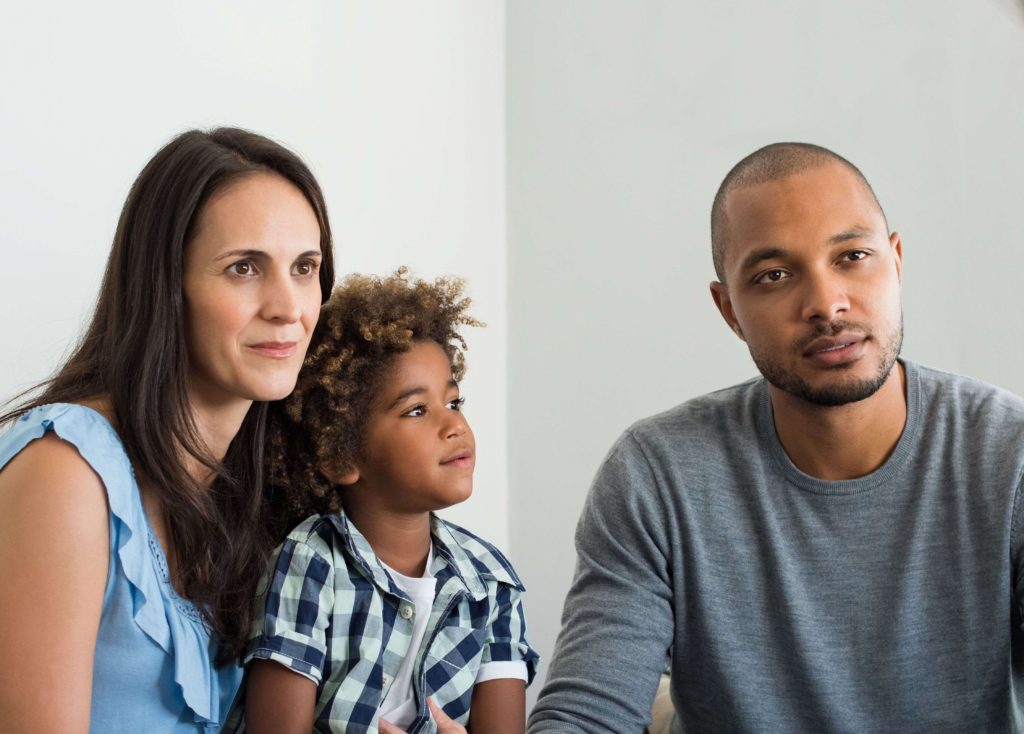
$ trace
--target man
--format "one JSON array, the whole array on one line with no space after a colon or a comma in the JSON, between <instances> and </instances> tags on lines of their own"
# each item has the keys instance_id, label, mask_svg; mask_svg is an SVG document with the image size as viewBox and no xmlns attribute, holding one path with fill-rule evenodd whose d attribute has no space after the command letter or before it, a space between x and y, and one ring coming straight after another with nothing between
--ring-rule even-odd
<instances>
[{"instance_id":1,"label":"man","mask_svg":"<svg viewBox=\"0 0 1024 734\"><path fill-rule=\"evenodd\" d=\"M901 299L902 249L864 176L846 160L819 146L787 143L763 147L740 162L723 181L712 208L712 243L717 276L710 293L729 327L745 342L763 378L704 396L636 424L619 439L597 475L577 528L578 563L548 679L530 721L529 732L641 732L647 721L660 673L670 666L676 732L983 732L1022 731L1024 667L1021 643L1021 479L1024 472L1024 400L985 384L898 360L902 337Z\"/></svg>"}]
</instances>

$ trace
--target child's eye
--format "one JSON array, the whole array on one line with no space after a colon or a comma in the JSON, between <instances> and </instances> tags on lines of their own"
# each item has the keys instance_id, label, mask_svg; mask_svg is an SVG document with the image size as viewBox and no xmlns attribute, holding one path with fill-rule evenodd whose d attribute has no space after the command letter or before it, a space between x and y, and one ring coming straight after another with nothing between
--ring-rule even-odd
<instances>
[{"instance_id":1,"label":"child's eye","mask_svg":"<svg viewBox=\"0 0 1024 734\"><path fill-rule=\"evenodd\" d=\"M419 404L402 413L402 417L420 417L426 414L426 405Z\"/></svg>"},{"instance_id":2,"label":"child's eye","mask_svg":"<svg viewBox=\"0 0 1024 734\"><path fill-rule=\"evenodd\" d=\"M447 405L449 409L457 411L461 411L465 403L465 397L460 397L450 401Z\"/></svg>"}]
</instances>

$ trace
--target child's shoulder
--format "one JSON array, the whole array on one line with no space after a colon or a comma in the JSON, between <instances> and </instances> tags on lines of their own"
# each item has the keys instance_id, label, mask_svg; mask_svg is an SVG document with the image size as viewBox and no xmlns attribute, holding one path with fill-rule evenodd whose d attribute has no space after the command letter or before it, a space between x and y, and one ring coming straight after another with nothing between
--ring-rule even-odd
<instances>
[{"instance_id":1,"label":"child's shoulder","mask_svg":"<svg viewBox=\"0 0 1024 734\"><path fill-rule=\"evenodd\" d=\"M338 534L336 516L330 513L317 513L308 517L297 525L290 531L285 539L284 544L305 546L315 553L325 557L330 557L334 555L334 551L338 544Z\"/></svg>"},{"instance_id":2,"label":"child's shoulder","mask_svg":"<svg viewBox=\"0 0 1024 734\"><path fill-rule=\"evenodd\" d=\"M449 539L453 546L461 550L467 560L481 576L516 588L520 591L525 591L525 587L507 557L494 545L461 526L437 517L434 531L448 544ZM449 538L444 538L445 533Z\"/></svg>"}]
</instances>

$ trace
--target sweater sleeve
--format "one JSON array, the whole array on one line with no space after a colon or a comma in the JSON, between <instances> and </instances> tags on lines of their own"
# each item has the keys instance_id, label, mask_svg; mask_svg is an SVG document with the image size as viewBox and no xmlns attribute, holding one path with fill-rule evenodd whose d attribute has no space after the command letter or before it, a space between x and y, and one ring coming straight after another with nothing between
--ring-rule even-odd
<instances>
[{"instance_id":1,"label":"sweater sleeve","mask_svg":"<svg viewBox=\"0 0 1024 734\"><path fill-rule=\"evenodd\" d=\"M1024 632L1024 476L1020 476L1017 481L1012 508L1010 543L1010 553L1013 595L1013 599L1019 621L1019 630Z\"/></svg>"},{"instance_id":2,"label":"sweater sleeve","mask_svg":"<svg viewBox=\"0 0 1024 734\"><path fill-rule=\"evenodd\" d=\"M667 668L674 629L669 545L666 538L666 508L660 499L655 474L636 439L627 432L612 448L592 485L576 530L577 565L573 582L563 609L562 626L546 682L531 716L528 729L529 734L549 732L607 732L613 734L640 734L650 721L650 711L661 673Z\"/></svg>"}]
</instances>

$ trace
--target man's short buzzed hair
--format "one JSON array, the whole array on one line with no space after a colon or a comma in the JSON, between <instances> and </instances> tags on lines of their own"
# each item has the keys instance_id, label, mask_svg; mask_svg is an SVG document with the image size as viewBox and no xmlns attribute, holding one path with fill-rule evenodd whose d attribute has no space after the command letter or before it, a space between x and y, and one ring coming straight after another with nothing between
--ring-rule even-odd
<instances>
[{"instance_id":1,"label":"man's short buzzed hair","mask_svg":"<svg viewBox=\"0 0 1024 734\"><path fill-rule=\"evenodd\" d=\"M864 175L854 164L831 150L814 144L794 142L772 143L759 149L744 158L732 168L723 180L714 198L711 213L711 235L714 266L719 281L725 283L724 266L728 223L725 211L725 205L728 194L734 190L769 182L830 163L838 163L854 173L869 193L885 219L885 214L872 188Z\"/></svg>"}]
</instances>

